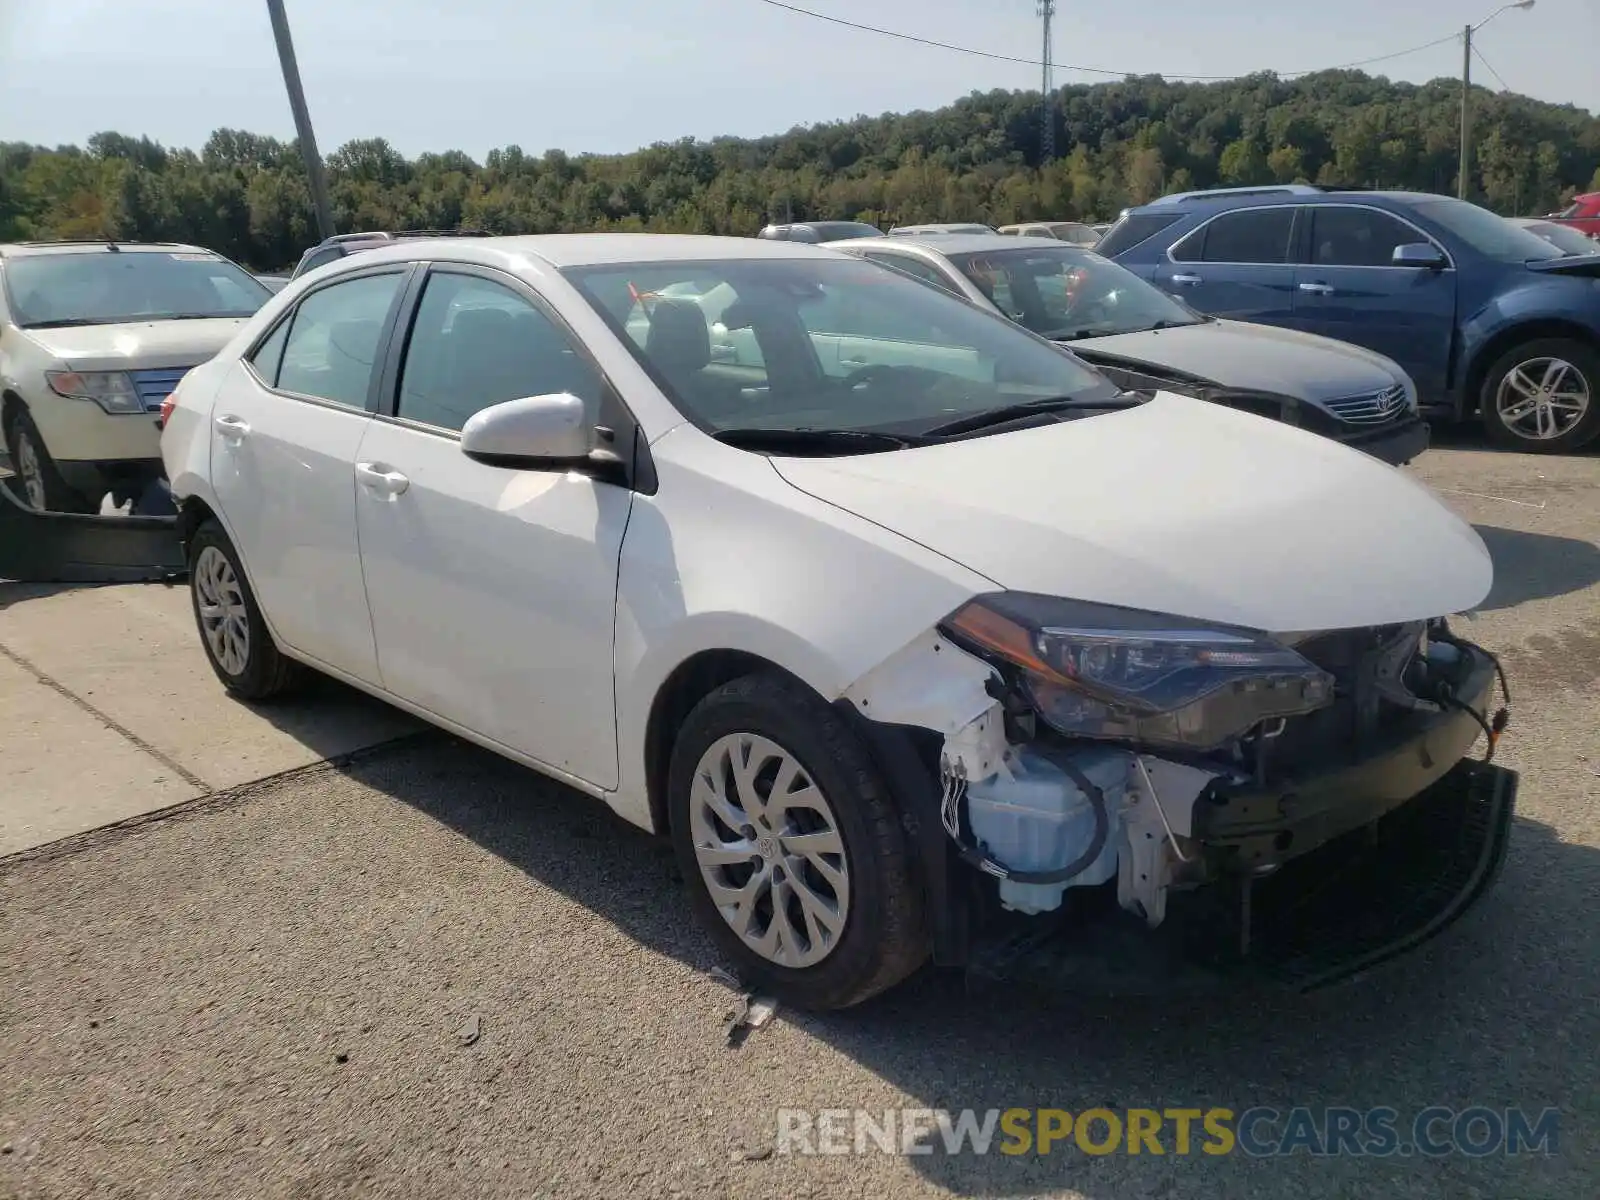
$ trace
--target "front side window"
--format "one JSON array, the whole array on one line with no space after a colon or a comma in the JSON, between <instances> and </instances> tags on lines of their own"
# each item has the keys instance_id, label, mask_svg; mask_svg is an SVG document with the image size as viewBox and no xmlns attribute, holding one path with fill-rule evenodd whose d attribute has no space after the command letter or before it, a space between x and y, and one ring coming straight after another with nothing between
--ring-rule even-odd
<instances>
[{"instance_id":1,"label":"front side window","mask_svg":"<svg viewBox=\"0 0 1600 1200\"><path fill-rule=\"evenodd\" d=\"M124 250L20 256L8 262L5 280L12 312L19 326L34 328L213 318L243 318L253 315L273 294L245 270L212 253L175 251Z\"/></svg>"},{"instance_id":2,"label":"front side window","mask_svg":"<svg viewBox=\"0 0 1600 1200\"><path fill-rule=\"evenodd\" d=\"M1028 400L1069 398L1098 403L1116 395L1116 389L1102 376L1047 343L953 296L867 262L799 259L710 261L573 268L565 272L684 415L705 429L850 430L909 433ZM718 361L711 355L712 324L720 335L749 337L759 346L761 366ZM629 327L639 296L665 297L671 290L679 297L655 302L644 330ZM714 323L689 291L719 299Z\"/></svg>"},{"instance_id":3,"label":"front side window","mask_svg":"<svg viewBox=\"0 0 1600 1200\"><path fill-rule=\"evenodd\" d=\"M1182 244L1189 254L1181 255L1175 250L1173 257L1181 261L1198 261L1233 264L1284 264L1289 261L1290 239L1295 211L1289 208L1240 209L1218 216L1201 230L1199 237L1191 237Z\"/></svg>"},{"instance_id":4,"label":"front side window","mask_svg":"<svg viewBox=\"0 0 1600 1200\"><path fill-rule=\"evenodd\" d=\"M950 260L1010 318L1042 336L1062 340L1125 333L1200 323L1205 319L1124 268L1096 254L1058 244L953 255Z\"/></svg>"},{"instance_id":5,"label":"front side window","mask_svg":"<svg viewBox=\"0 0 1600 1200\"><path fill-rule=\"evenodd\" d=\"M1427 240L1418 231L1389 215L1372 209L1334 206L1314 206L1309 209L1311 217L1311 263L1324 266L1388 266L1392 264L1394 248Z\"/></svg>"},{"instance_id":6,"label":"front side window","mask_svg":"<svg viewBox=\"0 0 1600 1200\"><path fill-rule=\"evenodd\" d=\"M300 304L292 320L277 376L278 389L359 408L366 408L378 351L389 311L404 278L399 271L343 281L310 293Z\"/></svg>"},{"instance_id":7,"label":"front side window","mask_svg":"<svg viewBox=\"0 0 1600 1200\"><path fill-rule=\"evenodd\" d=\"M401 373L398 416L456 432L479 410L510 400L560 393L576 394L597 411L602 381L593 367L577 352L567 335L539 308L507 286L473 275L436 270L427 280L412 328Z\"/></svg>"}]
</instances>

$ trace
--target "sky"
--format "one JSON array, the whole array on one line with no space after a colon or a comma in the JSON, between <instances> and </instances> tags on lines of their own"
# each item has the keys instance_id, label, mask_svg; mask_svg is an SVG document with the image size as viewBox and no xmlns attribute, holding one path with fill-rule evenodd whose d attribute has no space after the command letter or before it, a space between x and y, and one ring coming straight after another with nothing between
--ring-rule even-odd
<instances>
[{"instance_id":1,"label":"sky","mask_svg":"<svg viewBox=\"0 0 1600 1200\"><path fill-rule=\"evenodd\" d=\"M1039 88L1040 69L899 42L807 18L756 0L397 0L285 0L319 147L325 154L351 138L382 136L407 155L461 148L477 158L496 146L612 153L675 138L777 133L802 124L944 105L972 91ZM101 129L148 136L168 146L199 148L213 129L226 126L289 139L295 135L264 0L0 0L0 141L77 144ZM1073 67L1165 76L1241 74L1269 68L1285 73L1340 66L1448 37L1495 11L1497 0L1313 0L1141 0L1136 4L1058 2L1054 48L1058 84L1103 80ZM1600 113L1600 0L1538 0L1533 10L1502 12L1473 39L1511 90ZM1036 62L1041 44L1034 0L793 0L815 11ZM1365 69L1398 79L1460 78L1460 37ZM1475 59L1474 80L1498 89L1501 82Z\"/></svg>"}]
</instances>

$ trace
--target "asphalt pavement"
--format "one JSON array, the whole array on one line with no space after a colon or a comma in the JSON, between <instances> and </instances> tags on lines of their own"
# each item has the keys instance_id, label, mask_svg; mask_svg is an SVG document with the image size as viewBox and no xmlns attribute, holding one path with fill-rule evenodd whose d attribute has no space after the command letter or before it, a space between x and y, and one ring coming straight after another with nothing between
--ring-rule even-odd
<instances>
[{"instance_id":1,"label":"asphalt pavement","mask_svg":"<svg viewBox=\"0 0 1600 1200\"><path fill-rule=\"evenodd\" d=\"M969 989L960 977L931 971L863 1008L823 1017L787 1012L731 1047L724 1026L735 1001L710 942L695 929L668 850L571 791L331 687L268 720L227 700L177 630L182 607L155 588L0 592L0 744L14 783L23 722L34 763L29 805L69 816L31 819L17 800L0 798L0 817L34 823L0 862L0 1196L901 1197L1576 1197L1600 1194L1596 1045L1600 1045L1600 928L1592 916L1600 872L1600 457L1549 459L1491 453L1468 444L1429 452L1415 470L1478 528L1498 563L1495 590L1461 630L1504 655L1516 704L1499 758L1524 773L1517 824L1502 881L1479 909L1425 949L1350 987L1302 999L1098 1002ZM777 1142L777 1109L1198 1108L1328 1106L1560 1109L1551 1155L1257 1158L1243 1153L1086 1154L1068 1140L1049 1153L792 1155ZM76 661L49 633L69 604L103 616L95 662ZM139 636L162 666L144 707L117 681ZM82 796L120 785L129 799L100 814Z\"/></svg>"}]
</instances>

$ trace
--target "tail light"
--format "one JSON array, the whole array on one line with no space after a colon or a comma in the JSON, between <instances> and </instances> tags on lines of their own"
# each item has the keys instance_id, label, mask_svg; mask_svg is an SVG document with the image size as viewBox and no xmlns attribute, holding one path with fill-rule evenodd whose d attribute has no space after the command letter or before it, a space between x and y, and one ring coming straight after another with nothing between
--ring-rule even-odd
<instances>
[{"instance_id":1,"label":"tail light","mask_svg":"<svg viewBox=\"0 0 1600 1200\"><path fill-rule=\"evenodd\" d=\"M169 419L175 405L178 393L174 391L166 396L160 404L158 422L158 428L164 429Z\"/></svg>"}]
</instances>

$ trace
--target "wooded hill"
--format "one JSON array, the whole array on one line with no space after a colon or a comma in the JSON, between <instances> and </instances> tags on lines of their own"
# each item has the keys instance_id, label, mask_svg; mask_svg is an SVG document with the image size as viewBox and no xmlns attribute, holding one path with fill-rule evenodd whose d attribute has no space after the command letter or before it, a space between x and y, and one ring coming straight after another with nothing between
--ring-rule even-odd
<instances>
[{"instance_id":1,"label":"wooded hill","mask_svg":"<svg viewBox=\"0 0 1600 1200\"><path fill-rule=\"evenodd\" d=\"M1120 208L1171 191L1208 186L1303 181L1455 192L1460 84L1444 79L1419 86L1337 70L1285 81L1268 74L1209 84L1169 83L1156 76L1058 90L1053 108L1059 159L1040 167L1039 93L997 91L969 96L943 109L822 124L763 138L665 142L624 155L526 154L517 145L491 151L481 165L459 150L406 158L380 137L348 142L326 158L339 229L473 227L498 233L636 229L752 235L767 219L856 218L881 224L954 219L999 223L1041 218L1113 218ZM147 138L100 132L80 148L0 144L0 239L102 236L201 243L261 270L289 265L317 238L297 144L222 128L198 151L169 149ZM1582 109L1476 89L1472 198L1508 215L1548 212L1577 190L1600 189L1600 119Z\"/></svg>"}]
</instances>

